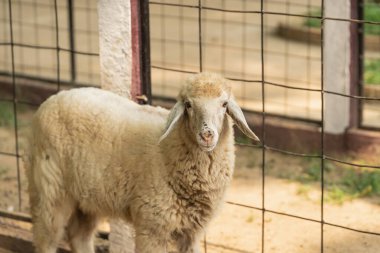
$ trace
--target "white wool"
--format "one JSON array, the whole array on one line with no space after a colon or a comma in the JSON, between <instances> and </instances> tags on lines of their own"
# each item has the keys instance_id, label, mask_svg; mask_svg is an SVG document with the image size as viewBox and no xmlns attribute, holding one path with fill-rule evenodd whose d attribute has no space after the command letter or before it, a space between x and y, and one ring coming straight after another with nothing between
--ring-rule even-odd
<instances>
[{"instance_id":1,"label":"white wool","mask_svg":"<svg viewBox=\"0 0 380 253\"><path fill-rule=\"evenodd\" d=\"M94 88L81 88L63 92L53 96L43 103L34 117L29 149L25 158L34 227L34 241L38 252L43 253L54 252L66 225L73 250L84 252L93 252L92 238L98 219L105 217L115 217L122 218L134 225L136 232L136 250L140 253L156 252L161 253L166 252L167 240L174 240L177 244L179 252L199 252L199 237L222 202L225 190L232 176L234 164L234 150L231 118L225 115L224 126L217 145L213 151L205 152L199 149L186 128L185 115L175 126L170 134L158 145L159 140L165 130L169 111L161 108L146 105L142 106L110 92ZM182 96L187 95L182 90Z\"/></svg>"}]
</instances>

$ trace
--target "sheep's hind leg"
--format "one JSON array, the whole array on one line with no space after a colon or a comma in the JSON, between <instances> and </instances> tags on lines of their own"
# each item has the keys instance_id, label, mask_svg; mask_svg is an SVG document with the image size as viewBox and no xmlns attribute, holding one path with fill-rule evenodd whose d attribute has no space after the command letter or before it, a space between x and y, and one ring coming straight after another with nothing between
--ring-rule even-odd
<instances>
[{"instance_id":1,"label":"sheep's hind leg","mask_svg":"<svg viewBox=\"0 0 380 253\"><path fill-rule=\"evenodd\" d=\"M31 210L33 225L33 235L34 245L37 253L55 253L57 249L58 245L64 234L65 228L73 209L70 200L64 198L62 192L60 192L60 182L56 180L58 178L56 169L48 158L47 160L40 159L38 164L33 168L32 166L27 170L29 182L29 193ZM39 177L41 181L38 188L35 182L33 173L36 169L40 172Z\"/></svg>"},{"instance_id":2,"label":"sheep's hind leg","mask_svg":"<svg viewBox=\"0 0 380 253\"><path fill-rule=\"evenodd\" d=\"M45 207L40 207L41 212L33 212L33 229L34 243L37 253L55 253L57 249L58 245L64 234L66 224L70 215L68 214L66 209L61 207L49 208Z\"/></svg>"},{"instance_id":3,"label":"sheep's hind leg","mask_svg":"<svg viewBox=\"0 0 380 253\"><path fill-rule=\"evenodd\" d=\"M83 212L78 209L72 216L70 219L68 227L68 235L72 250L75 253L95 253L94 246L94 235L97 227L98 221L97 217L93 215L83 213Z\"/></svg>"}]
</instances>

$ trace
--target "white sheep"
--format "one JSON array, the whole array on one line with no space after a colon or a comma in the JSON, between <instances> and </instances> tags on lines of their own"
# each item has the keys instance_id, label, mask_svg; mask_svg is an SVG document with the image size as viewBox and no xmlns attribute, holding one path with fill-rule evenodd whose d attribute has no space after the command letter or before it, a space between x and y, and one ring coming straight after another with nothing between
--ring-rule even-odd
<instances>
[{"instance_id":1,"label":"white sheep","mask_svg":"<svg viewBox=\"0 0 380 253\"><path fill-rule=\"evenodd\" d=\"M142 106L110 92L94 88L83 88L60 92L43 103L33 119L30 146L25 158L29 188L35 247L38 253L54 253L67 225L67 231L73 252L84 253L94 252L93 239L94 231L100 218L109 217L119 217L133 224L136 232L136 253L166 253L167 241L174 241L181 253L200 253L199 237L221 203L227 186L231 180L235 158L232 119L249 138L259 140L249 128L241 110L233 98L226 80L216 74L202 73L190 78L179 94L177 102L169 113L166 109L149 106Z\"/></svg>"}]
</instances>

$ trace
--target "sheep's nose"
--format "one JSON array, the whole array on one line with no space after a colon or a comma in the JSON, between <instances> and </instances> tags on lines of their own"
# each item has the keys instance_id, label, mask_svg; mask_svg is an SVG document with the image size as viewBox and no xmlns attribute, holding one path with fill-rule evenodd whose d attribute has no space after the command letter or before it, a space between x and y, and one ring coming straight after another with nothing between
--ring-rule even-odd
<instances>
[{"instance_id":1,"label":"sheep's nose","mask_svg":"<svg viewBox=\"0 0 380 253\"><path fill-rule=\"evenodd\" d=\"M210 130L204 130L206 131L202 131L200 134L200 138L201 137L203 141L208 142L210 142L213 138L213 132Z\"/></svg>"}]
</instances>

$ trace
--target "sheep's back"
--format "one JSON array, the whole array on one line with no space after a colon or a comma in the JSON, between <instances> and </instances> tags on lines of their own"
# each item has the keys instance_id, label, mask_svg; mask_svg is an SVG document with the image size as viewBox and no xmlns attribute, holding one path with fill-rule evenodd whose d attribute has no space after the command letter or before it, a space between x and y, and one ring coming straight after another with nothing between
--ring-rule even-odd
<instances>
[{"instance_id":1,"label":"sheep's back","mask_svg":"<svg viewBox=\"0 0 380 253\"><path fill-rule=\"evenodd\" d=\"M148 106L141 106L127 99L107 91L91 88L83 88L61 92L44 102L36 114L33 121L32 149L35 149L32 159L40 161L49 158L49 168L38 166L34 169L36 174L43 174L45 170L50 170L48 174L55 174L52 180L59 181L54 183L65 187L68 193L81 203L83 209L93 209L96 202L100 210L107 212L120 209L121 201L127 196L120 196L128 187L132 187L131 180L134 176L133 169L129 165L136 164L136 159L140 159L143 154L156 152L158 140L164 126L167 114L166 110Z\"/></svg>"}]
</instances>

